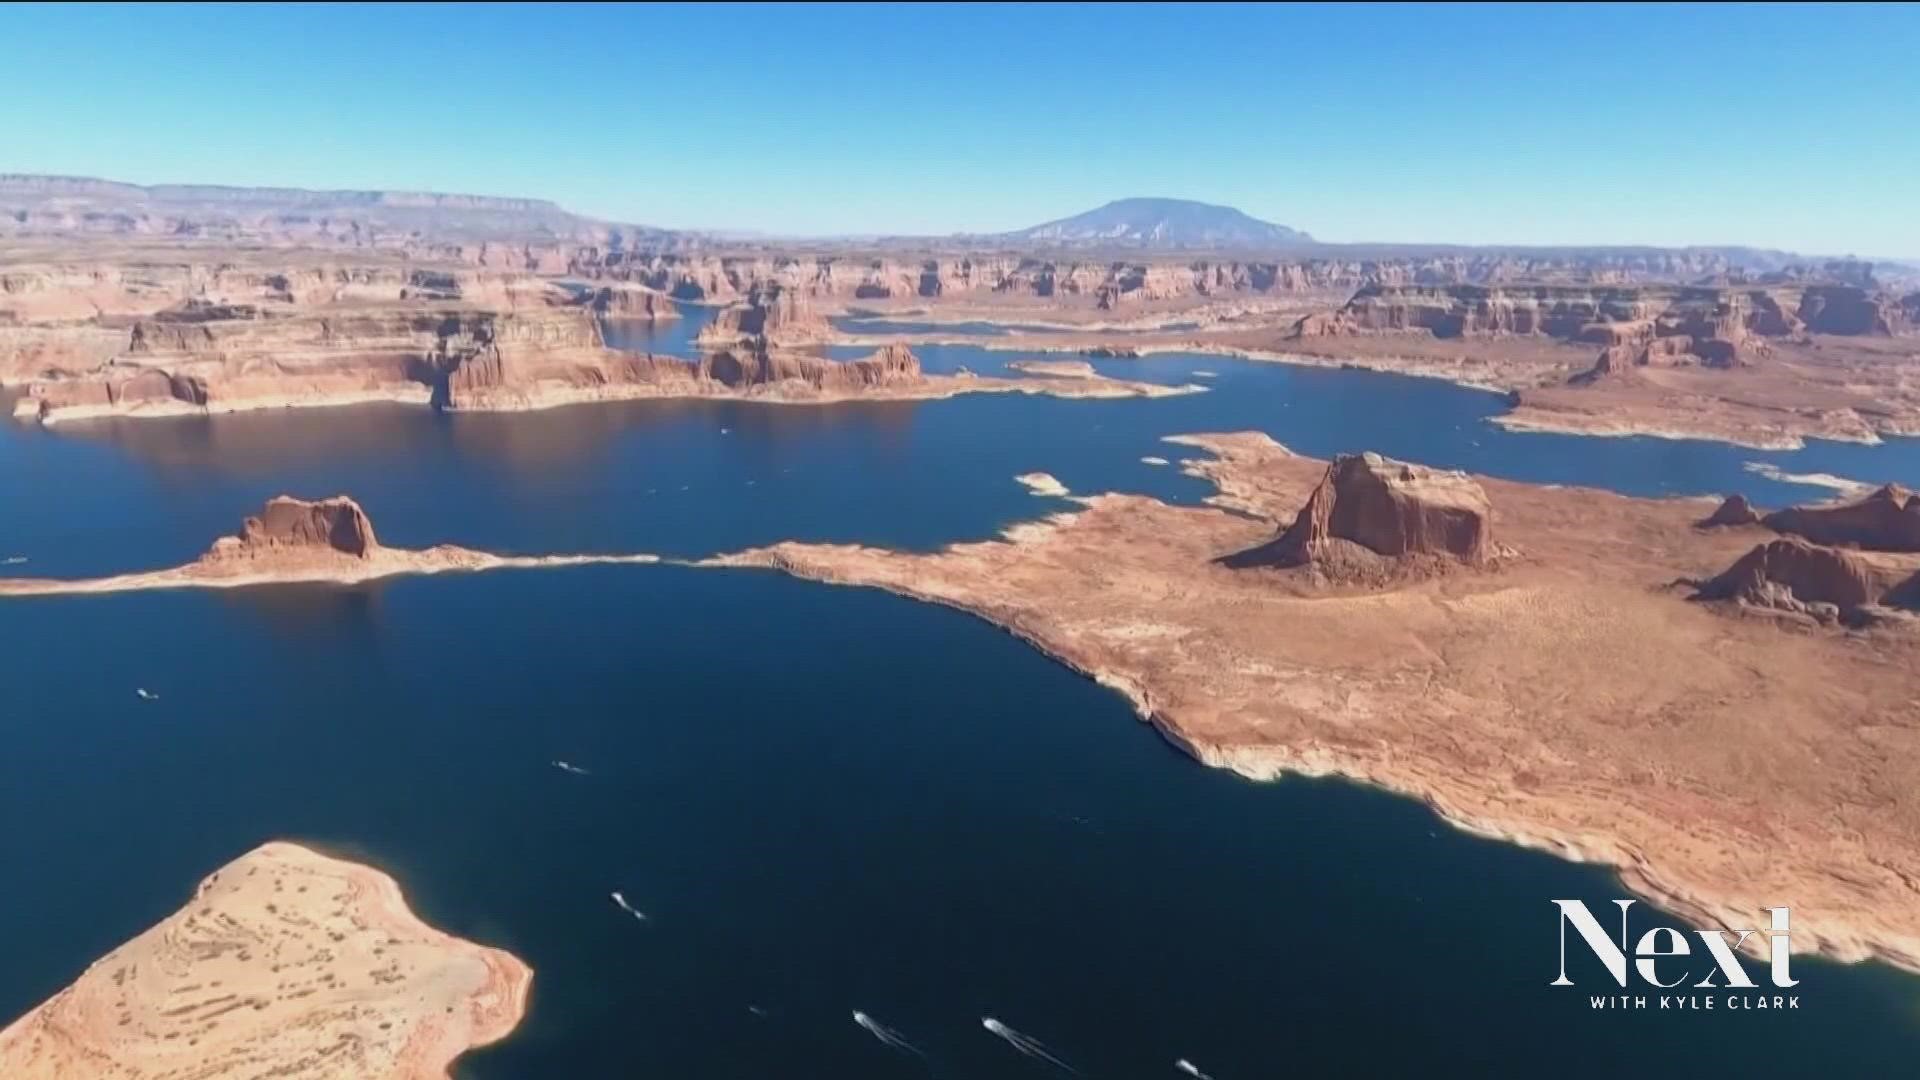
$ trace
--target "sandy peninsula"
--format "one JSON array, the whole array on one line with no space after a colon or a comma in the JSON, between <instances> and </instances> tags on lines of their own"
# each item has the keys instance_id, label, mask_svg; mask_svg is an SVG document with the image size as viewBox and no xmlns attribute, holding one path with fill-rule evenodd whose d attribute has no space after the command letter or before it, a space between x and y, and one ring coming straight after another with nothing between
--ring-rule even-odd
<instances>
[{"instance_id":1,"label":"sandy peninsula","mask_svg":"<svg viewBox=\"0 0 1920 1080\"><path fill-rule=\"evenodd\" d=\"M221 538L199 559L179 567L88 579L0 578L0 597L92 593L181 588L229 588L298 583L355 584L394 576L594 564L653 563L658 557L645 554L619 555L506 556L449 545L420 549L394 548L379 544L365 510L345 495L312 502L281 495L269 501L259 515L247 518L236 535Z\"/></svg>"},{"instance_id":2,"label":"sandy peninsula","mask_svg":"<svg viewBox=\"0 0 1920 1080\"><path fill-rule=\"evenodd\" d=\"M1731 527L1701 528L1712 501L1635 499L1587 489L1534 486L1384 463L1361 476L1406 470L1364 514L1331 500L1328 463L1294 455L1259 433L1174 439L1211 453L1185 466L1217 486L1213 507L1183 508L1128 494L1076 497L1081 508L1010 528L1003 539L918 554L842 545L786 543L711 560L708 565L768 567L817 581L874 587L976 613L1123 695L1172 742L1203 762L1264 780L1291 773L1344 776L1421 799L1459 828L1615 868L1628 887L1702 926L1765 926L1767 906L1793 907L1793 948L1920 969L1920 638L1909 619L1879 605L1915 591L1920 554L1847 552L1788 537L1789 556L1810 548L1827 577L1771 559L1775 533L1750 514ZM1873 514L1920 522L1920 503L1891 496ZM1734 602L1695 600L1731 574ZM1868 629L1842 630L1839 604L1852 604Z\"/></svg>"},{"instance_id":3,"label":"sandy peninsula","mask_svg":"<svg viewBox=\"0 0 1920 1080\"><path fill-rule=\"evenodd\" d=\"M208 877L185 907L89 967L75 983L0 1032L0 1074L12 1080L108 1080L112 1078L389 1078L393 1080L444 1080L455 1057L510 1034L524 1014L533 972L511 954L455 938L424 924L409 910L394 879L370 867L327 857L297 845L275 842L251 851Z\"/></svg>"}]
</instances>

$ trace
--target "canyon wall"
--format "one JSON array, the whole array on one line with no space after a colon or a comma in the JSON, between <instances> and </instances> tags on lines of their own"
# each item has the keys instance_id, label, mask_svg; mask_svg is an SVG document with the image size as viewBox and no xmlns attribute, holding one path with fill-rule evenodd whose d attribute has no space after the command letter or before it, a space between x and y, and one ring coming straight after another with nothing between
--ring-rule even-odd
<instances>
[{"instance_id":1,"label":"canyon wall","mask_svg":"<svg viewBox=\"0 0 1920 1080\"><path fill-rule=\"evenodd\" d=\"M837 301L931 299L945 296L1006 294L1046 299L1088 298L1107 309L1131 302L1207 297L1339 293L1374 285L1406 286L1541 280L1619 282L1694 280L1728 274L1734 270L1726 256L1705 252L1570 253L1558 255L1459 254L1356 259L1335 257L1268 260L1161 257L1116 260L1051 258L1013 253L928 255L828 253L812 254L611 251L582 248L576 254L570 271L584 277L635 281L686 300L733 300L769 283L796 290L811 298Z\"/></svg>"},{"instance_id":2,"label":"canyon wall","mask_svg":"<svg viewBox=\"0 0 1920 1080\"><path fill-rule=\"evenodd\" d=\"M1920 307L1920 294L1902 299L1866 286L1838 284L1780 284L1765 286L1693 286L1650 284L1604 286L1535 283L1520 285L1369 285L1359 289L1343 307L1302 317L1291 331L1296 338L1419 332L1438 338L1533 336L1601 346L1592 377L1648 365L1699 364L1716 367L1739 366L1769 354L1768 339L1804 341L1813 333L1844 335L1890 335L1915 329L1905 311Z\"/></svg>"},{"instance_id":3,"label":"canyon wall","mask_svg":"<svg viewBox=\"0 0 1920 1080\"><path fill-rule=\"evenodd\" d=\"M607 349L591 304L581 303L503 311L436 301L403 305L343 305L309 312L270 310L242 305L189 304L133 323L94 363L48 368L20 379L15 417L48 422L107 415L180 413L384 401L427 402L445 408L522 408L597 398L770 392L800 395L835 395L914 385L923 380L918 360L903 346L886 347L867 360L843 362L771 349L761 336L717 345L696 361Z\"/></svg>"}]
</instances>

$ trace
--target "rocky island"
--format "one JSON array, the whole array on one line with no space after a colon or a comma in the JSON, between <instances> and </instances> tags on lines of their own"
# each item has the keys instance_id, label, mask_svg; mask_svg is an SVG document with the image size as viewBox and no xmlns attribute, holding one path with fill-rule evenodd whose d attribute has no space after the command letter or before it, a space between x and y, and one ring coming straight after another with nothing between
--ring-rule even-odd
<instances>
[{"instance_id":1,"label":"rocky island","mask_svg":"<svg viewBox=\"0 0 1920 1080\"><path fill-rule=\"evenodd\" d=\"M1420 799L1466 830L1614 867L1628 886L1699 925L1764 925L1766 906L1792 901L1795 947L1920 970L1920 901L1910 869L1920 865L1920 740L1912 737L1912 702L1920 699L1920 636L1911 610L1920 591L1920 556L1902 547L1915 500L1901 492L1766 520L1815 534L1786 537L1761 521L1719 526L1699 499L1634 499L1594 490L1530 485L1428 469L1366 453L1325 462L1294 455L1262 434L1176 438L1211 455L1184 464L1216 486L1212 507L1187 508L1120 493L1078 498L1080 508L1009 529L1004 538L923 555L856 546L786 543L711 560L709 565L771 568L818 581L876 587L975 613L1128 697L1143 718L1200 761L1264 780L1291 773L1346 776ZM1890 550L1826 547L1840 538Z\"/></svg>"},{"instance_id":2,"label":"rocky island","mask_svg":"<svg viewBox=\"0 0 1920 1080\"><path fill-rule=\"evenodd\" d=\"M314 502L281 495L268 501L259 515L246 518L238 534L220 538L198 560L179 567L88 579L0 578L0 597L179 588L226 588L299 583L355 584L393 576L604 563L644 563L658 560L650 555L503 556L447 544L418 550L380 545L366 512L352 499L343 495Z\"/></svg>"},{"instance_id":3,"label":"rocky island","mask_svg":"<svg viewBox=\"0 0 1920 1080\"><path fill-rule=\"evenodd\" d=\"M395 1080L445 1080L454 1059L469 1049L499 1040L515 1029L525 1010L533 972L513 955L448 936L424 924L409 910L396 882L383 872L286 843L269 843L231 862L204 880L187 906L90 966L75 983L0 1032L0 1074L14 1080L139 1078L386 1077Z\"/></svg>"}]
</instances>

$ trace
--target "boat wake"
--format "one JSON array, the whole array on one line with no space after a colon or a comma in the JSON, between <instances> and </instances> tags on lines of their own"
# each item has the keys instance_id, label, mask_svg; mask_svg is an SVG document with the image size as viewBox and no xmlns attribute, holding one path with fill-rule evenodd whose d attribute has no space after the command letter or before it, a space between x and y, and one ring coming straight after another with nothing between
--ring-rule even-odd
<instances>
[{"instance_id":1,"label":"boat wake","mask_svg":"<svg viewBox=\"0 0 1920 1080\"><path fill-rule=\"evenodd\" d=\"M992 1017L983 1017L982 1024L986 1030L1003 1039L1024 1055L1043 1061L1072 1074L1078 1075L1078 1070L1054 1054L1051 1050L1038 1040L1014 1030Z\"/></svg>"},{"instance_id":2,"label":"boat wake","mask_svg":"<svg viewBox=\"0 0 1920 1080\"><path fill-rule=\"evenodd\" d=\"M892 1049L919 1057L926 1057L923 1051L912 1044L898 1031L878 1022L862 1011L854 1010L851 1015L855 1023L867 1031L882 1043Z\"/></svg>"},{"instance_id":3,"label":"boat wake","mask_svg":"<svg viewBox=\"0 0 1920 1080\"><path fill-rule=\"evenodd\" d=\"M632 916L638 921L647 922L647 916L642 912L632 907L620 891L615 891L610 894L610 898L619 908Z\"/></svg>"},{"instance_id":4,"label":"boat wake","mask_svg":"<svg viewBox=\"0 0 1920 1080\"><path fill-rule=\"evenodd\" d=\"M1187 1059L1182 1058L1175 1062L1176 1069L1198 1080L1211 1080L1213 1079Z\"/></svg>"},{"instance_id":5,"label":"boat wake","mask_svg":"<svg viewBox=\"0 0 1920 1080\"><path fill-rule=\"evenodd\" d=\"M563 760L555 760L550 763L555 768L573 775L586 776L591 775L587 769L572 764Z\"/></svg>"}]
</instances>

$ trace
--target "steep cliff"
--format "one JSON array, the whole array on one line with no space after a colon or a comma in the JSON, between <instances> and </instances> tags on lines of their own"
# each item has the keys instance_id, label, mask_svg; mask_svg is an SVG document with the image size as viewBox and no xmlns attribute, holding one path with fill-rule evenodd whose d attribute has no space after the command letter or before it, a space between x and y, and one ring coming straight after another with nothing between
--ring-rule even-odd
<instances>
[{"instance_id":1,"label":"steep cliff","mask_svg":"<svg viewBox=\"0 0 1920 1080\"><path fill-rule=\"evenodd\" d=\"M60 372L29 381L15 406L16 416L51 420L139 411L152 413L234 409L283 404L339 404L376 400L428 400L455 405L451 394L480 369L493 369L496 380L509 366L535 370L569 366L592 368L605 354L595 318L583 308L539 308L507 312L437 305L378 307L350 306L317 314L275 315L229 308L196 313L206 317L145 319L130 327L125 348L92 369Z\"/></svg>"},{"instance_id":2,"label":"steep cliff","mask_svg":"<svg viewBox=\"0 0 1920 1080\"><path fill-rule=\"evenodd\" d=\"M1091 299L1111 308L1134 302L1202 297L1345 294L1370 286L1429 286L1545 282L1594 285L1690 281L1728 275L1729 257L1708 251L1602 251L1517 254L1497 252L1366 257L1312 255L1289 259L1255 259L1161 255L1108 260L1015 253L828 252L791 254L581 248L568 269L583 277L634 281L682 299L730 301L771 282L813 298L839 301L1004 295L1048 299Z\"/></svg>"},{"instance_id":3,"label":"steep cliff","mask_svg":"<svg viewBox=\"0 0 1920 1080\"><path fill-rule=\"evenodd\" d=\"M312 502L288 496L278 496L268 501L260 515L246 518L238 535L218 539L202 560L223 562L342 557L358 559L372 558L380 548L369 517L354 500L344 495Z\"/></svg>"},{"instance_id":4,"label":"steep cliff","mask_svg":"<svg viewBox=\"0 0 1920 1080\"><path fill-rule=\"evenodd\" d=\"M1497 556L1492 536L1492 508L1481 485L1466 474L1399 462L1371 452L1335 457L1292 522L1274 541L1230 558L1231 565L1311 566L1338 574L1380 570L1380 558L1421 566L1438 559L1474 566L1486 565Z\"/></svg>"},{"instance_id":5,"label":"steep cliff","mask_svg":"<svg viewBox=\"0 0 1920 1080\"><path fill-rule=\"evenodd\" d=\"M670 298L655 290L622 282L613 282L594 289L585 301L597 315L610 318L633 319L655 322L681 318L680 311Z\"/></svg>"},{"instance_id":6,"label":"steep cliff","mask_svg":"<svg viewBox=\"0 0 1920 1080\"><path fill-rule=\"evenodd\" d=\"M699 342L714 346L751 343L763 348L767 343L802 343L826 339L833 332L826 318L817 312L802 291L773 283L760 283L753 286L741 300L722 309L714 320L700 331Z\"/></svg>"}]
</instances>

